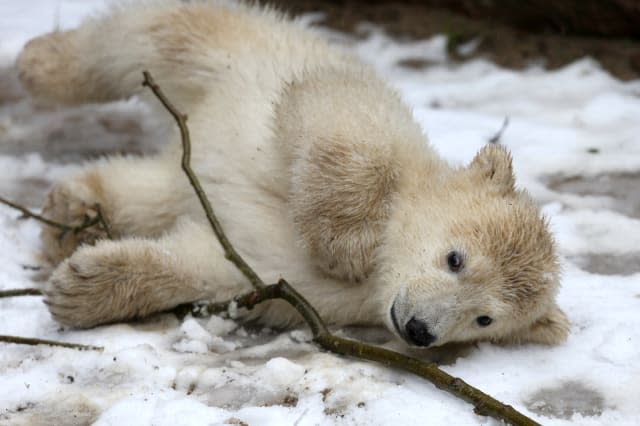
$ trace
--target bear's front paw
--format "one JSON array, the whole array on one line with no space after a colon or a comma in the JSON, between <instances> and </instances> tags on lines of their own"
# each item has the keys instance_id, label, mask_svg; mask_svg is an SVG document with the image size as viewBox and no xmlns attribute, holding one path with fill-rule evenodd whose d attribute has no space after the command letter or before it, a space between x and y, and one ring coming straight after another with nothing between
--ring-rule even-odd
<instances>
[{"instance_id":1,"label":"bear's front paw","mask_svg":"<svg viewBox=\"0 0 640 426\"><path fill-rule=\"evenodd\" d=\"M55 320L65 325L82 328L92 327L99 324L115 321L121 319L122 307L113 305L119 300L119 288L126 286L126 262L117 255L117 247L111 247L108 242L107 246L103 245L82 248L59 265L52 274L44 289L45 298L44 302Z\"/></svg>"},{"instance_id":2,"label":"bear's front paw","mask_svg":"<svg viewBox=\"0 0 640 426\"><path fill-rule=\"evenodd\" d=\"M42 214L46 218L61 224L67 225L70 229L65 230L50 226L44 226L41 233L42 247L42 254L45 260L53 267L72 254L78 246L85 244L93 245L96 241L107 237L108 232L103 223L98 220L98 216L102 215L106 224L108 220L104 215L104 210L101 203L102 194L85 181L88 179L76 179L57 184L50 192Z\"/></svg>"},{"instance_id":3,"label":"bear's front paw","mask_svg":"<svg viewBox=\"0 0 640 426\"><path fill-rule=\"evenodd\" d=\"M128 241L102 241L93 246L85 246L78 249L72 256L61 263L54 271L44 288L45 302L55 320L63 324L75 327L86 328L102 324L135 319L167 309L185 301L184 296L187 292L187 300L193 300L188 294L189 287L184 285L184 276L177 272L171 257L166 255L166 251L157 249L152 243L142 240L130 240Z\"/></svg>"}]
</instances>

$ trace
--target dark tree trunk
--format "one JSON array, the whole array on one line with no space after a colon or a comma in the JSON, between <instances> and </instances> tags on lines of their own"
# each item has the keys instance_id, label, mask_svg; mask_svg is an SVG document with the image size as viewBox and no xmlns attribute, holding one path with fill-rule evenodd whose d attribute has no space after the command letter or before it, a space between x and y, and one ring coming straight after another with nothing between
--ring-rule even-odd
<instances>
[{"instance_id":1,"label":"dark tree trunk","mask_svg":"<svg viewBox=\"0 0 640 426\"><path fill-rule=\"evenodd\" d=\"M476 19L488 19L510 24L522 29L537 31L548 30L565 34L617 37L640 38L640 0L476 0L425 0L421 2L411 2L449 9ZM376 2L385 3L379 0Z\"/></svg>"}]
</instances>

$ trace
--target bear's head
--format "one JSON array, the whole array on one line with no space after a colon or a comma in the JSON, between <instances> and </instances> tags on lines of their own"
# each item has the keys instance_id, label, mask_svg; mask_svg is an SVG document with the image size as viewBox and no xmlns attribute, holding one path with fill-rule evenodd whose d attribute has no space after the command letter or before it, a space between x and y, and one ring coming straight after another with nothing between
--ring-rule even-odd
<instances>
[{"instance_id":1,"label":"bear's head","mask_svg":"<svg viewBox=\"0 0 640 426\"><path fill-rule=\"evenodd\" d=\"M376 309L390 329L412 345L433 346L449 342L487 340L506 342L534 342L552 344L562 341L568 333L568 321L554 301L559 283L559 269L552 236L538 208L526 192L516 189L510 155L503 146L489 145L481 150L467 168L452 168L434 152L400 97L364 71L364 77L336 71L322 71L289 86L278 112L278 140L289 141L290 187L290 211L301 242L318 270L332 278L354 284L373 281L375 288L363 286L368 298L360 311Z\"/></svg>"},{"instance_id":2,"label":"bear's head","mask_svg":"<svg viewBox=\"0 0 640 426\"><path fill-rule=\"evenodd\" d=\"M377 254L378 274L383 313L388 327L411 345L422 346L437 346L450 342L464 342L486 340L501 342L529 342L553 344L563 341L568 334L568 320L554 301L559 284L559 267L553 241L547 223L530 197L524 192L515 188L510 155L505 148L489 144L479 152L467 168L453 170L437 178L421 181L418 174L405 173L394 197L392 210Z\"/></svg>"}]
</instances>

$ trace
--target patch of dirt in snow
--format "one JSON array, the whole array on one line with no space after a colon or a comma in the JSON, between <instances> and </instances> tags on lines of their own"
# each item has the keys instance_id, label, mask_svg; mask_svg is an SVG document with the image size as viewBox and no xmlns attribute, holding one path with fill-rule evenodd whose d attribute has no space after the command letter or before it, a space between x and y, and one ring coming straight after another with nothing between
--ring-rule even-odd
<instances>
[{"instance_id":1,"label":"patch of dirt in snow","mask_svg":"<svg viewBox=\"0 0 640 426\"><path fill-rule=\"evenodd\" d=\"M640 171L630 173L612 173L593 176L565 176L559 175L548 177L546 181L548 187L560 193L577 195L586 199L592 200L603 208L615 211L627 216L640 219ZM574 262L581 268L592 273L607 275L630 275L640 272L640 251L626 253L586 253L569 257Z\"/></svg>"},{"instance_id":2,"label":"patch of dirt in snow","mask_svg":"<svg viewBox=\"0 0 640 426\"><path fill-rule=\"evenodd\" d=\"M141 154L155 152L160 144L156 141L165 139L163 135L166 127L151 118L150 111L135 100L130 100L98 105L94 104L75 106L54 106L28 98L20 86L16 75L17 71L12 67L0 68L0 154L9 155L22 155L35 152L39 153L44 160L56 163L66 163L99 157L109 154Z\"/></svg>"},{"instance_id":3,"label":"patch of dirt in snow","mask_svg":"<svg viewBox=\"0 0 640 426\"><path fill-rule=\"evenodd\" d=\"M640 252L632 253L618 253L614 254L610 253L587 253L582 255L570 256L569 259L582 269L592 273L604 275L624 275L622 276L632 275L640 272Z\"/></svg>"},{"instance_id":4,"label":"patch of dirt in snow","mask_svg":"<svg viewBox=\"0 0 640 426\"><path fill-rule=\"evenodd\" d=\"M595 176L554 176L549 178L548 185L553 190L564 193L570 193L582 196L597 197L602 197L610 201L612 209L631 217L640 218L640 172L635 172L631 173L620 173L602 174Z\"/></svg>"},{"instance_id":5,"label":"patch of dirt in snow","mask_svg":"<svg viewBox=\"0 0 640 426\"><path fill-rule=\"evenodd\" d=\"M52 425L67 426L84 426L92 423L99 413L99 409L84 397L78 393L66 397L64 396L43 402L41 401L36 403L30 402L25 403L0 413L0 424L9 424L15 426L48 426Z\"/></svg>"},{"instance_id":6,"label":"patch of dirt in snow","mask_svg":"<svg viewBox=\"0 0 640 426\"><path fill-rule=\"evenodd\" d=\"M601 415L606 406L604 397L597 391L578 381L567 381L558 386L540 389L530 397L525 404L530 411L543 416L569 419L575 414L580 414L583 416L597 416Z\"/></svg>"}]
</instances>

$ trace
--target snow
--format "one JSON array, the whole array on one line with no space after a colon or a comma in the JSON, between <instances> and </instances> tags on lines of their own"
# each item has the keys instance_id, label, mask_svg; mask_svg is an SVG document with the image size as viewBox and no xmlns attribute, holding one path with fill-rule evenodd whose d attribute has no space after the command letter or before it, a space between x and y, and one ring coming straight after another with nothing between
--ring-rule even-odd
<instances>
[{"instance_id":1,"label":"snow","mask_svg":"<svg viewBox=\"0 0 640 426\"><path fill-rule=\"evenodd\" d=\"M637 187L630 185L622 197L616 191L602 195L595 183L592 190L572 190L572 181L607 175L613 187L626 175L640 183L640 82L620 82L587 57L554 72L534 66L522 71L505 70L485 60L472 60L460 65L447 62L445 38L401 43L368 26L368 37L361 40L330 34L376 68L403 95L435 147L450 161L464 165L500 128L506 116L510 121L499 141L511 149L519 185L528 189L542 206L556 236L563 263L563 285L557 300L573 322L568 342L553 348L528 345L509 348L483 343L442 368L548 425L634 425L640 423L640 214ZM416 377L365 362L333 356L315 349L306 330L281 332L242 326L222 317L179 319L163 314L137 323L108 325L91 330L63 330L52 320L39 297L0 299L0 334L38 337L105 346L105 352L81 352L69 349L0 344L0 424L196 425L211 424L289 425L374 424L486 425L498 423L474 414L470 406ZM0 65L9 64L28 38L53 29L74 27L82 17L104 6L104 1L72 0L1 0L0 9ZM18 218L17 212L0 205L0 288L36 287L37 273L27 268L37 264L38 224ZM78 167L31 154L16 155L8 145L17 108L25 112L24 100L12 109L11 104L0 104L0 195L18 196L26 183L39 179L49 182ZM605 263L605 272L593 273L579 259ZM407 59L423 59L428 65L422 70L399 65ZM623 259L626 272L606 266L614 259ZM137 104L122 103L104 107L132 110ZM372 333L384 342L386 334L379 330Z\"/></svg>"},{"instance_id":2,"label":"snow","mask_svg":"<svg viewBox=\"0 0 640 426\"><path fill-rule=\"evenodd\" d=\"M305 375L305 368L281 357L277 357L269 360L256 374L257 378L269 384L276 389L280 389L284 387L296 384Z\"/></svg>"},{"instance_id":3,"label":"snow","mask_svg":"<svg viewBox=\"0 0 640 426\"><path fill-rule=\"evenodd\" d=\"M0 22L0 59L8 59L12 57L19 51L23 44L31 38L40 34L56 30L64 30L73 28L85 17L102 9L107 2L102 0L30 0L22 1L0 0L0 11L2 18Z\"/></svg>"},{"instance_id":4,"label":"snow","mask_svg":"<svg viewBox=\"0 0 640 426\"><path fill-rule=\"evenodd\" d=\"M211 333L217 336L225 336L235 330L238 326L236 322L224 319L218 316L212 316L209 320L206 325L206 329Z\"/></svg>"},{"instance_id":5,"label":"snow","mask_svg":"<svg viewBox=\"0 0 640 426\"><path fill-rule=\"evenodd\" d=\"M213 316L206 325L206 329L195 319L190 317L186 318L180 327L183 337L181 340L173 345L174 349L179 352L185 352L206 353L210 351L221 353L231 351L236 348L236 344L231 342L226 341L219 335L212 335L207 329L216 334L225 335L237 327L232 321L225 320L219 317Z\"/></svg>"}]
</instances>

